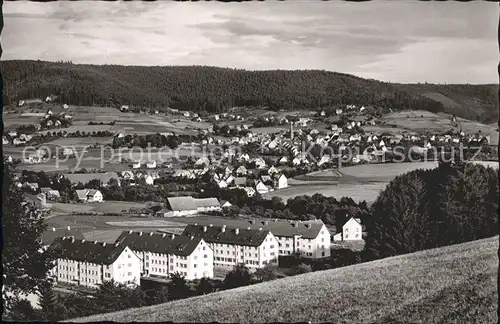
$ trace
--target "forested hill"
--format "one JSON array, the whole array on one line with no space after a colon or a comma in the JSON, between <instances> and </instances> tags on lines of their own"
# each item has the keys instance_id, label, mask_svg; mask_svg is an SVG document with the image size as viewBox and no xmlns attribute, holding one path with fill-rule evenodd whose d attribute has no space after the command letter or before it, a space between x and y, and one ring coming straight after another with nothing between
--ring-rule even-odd
<instances>
[{"instance_id":1,"label":"forested hill","mask_svg":"<svg viewBox=\"0 0 500 324\"><path fill-rule=\"evenodd\" d=\"M51 95L58 95L61 102L78 105L125 105L156 108L167 107L197 111L220 112L234 106L267 106L273 109L314 109L342 104L355 104L372 105L382 108L397 110L406 109L422 109L435 112L444 111L454 113L462 117L484 121L493 121L496 117L497 85L478 86L462 85L410 85L394 84L364 79L350 75L316 70L300 71L251 71L199 66L157 67L104 65L86 65L37 61L1 61L0 66L5 83L4 99L7 104L29 98L41 98Z\"/></svg>"}]
</instances>

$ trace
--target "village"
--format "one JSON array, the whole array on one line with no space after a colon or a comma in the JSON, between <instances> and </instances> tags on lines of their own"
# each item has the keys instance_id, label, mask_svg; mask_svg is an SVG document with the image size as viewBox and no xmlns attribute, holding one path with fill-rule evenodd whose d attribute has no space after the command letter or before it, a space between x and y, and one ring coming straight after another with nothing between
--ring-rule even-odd
<instances>
[{"instance_id":1,"label":"village","mask_svg":"<svg viewBox=\"0 0 500 324\"><path fill-rule=\"evenodd\" d=\"M205 123L208 127L202 129L194 127L189 135L184 130L150 133L132 133L115 128L121 123L107 119L103 122L79 121L100 128L92 133L86 127L74 128L79 113L70 114L71 107L51 105L51 97L40 106L50 105L46 113L28 113L30 117L41 117L39 123L27 125L6 132L3 137L4 145L18 151L28 146L35 148L21 160L14 158L15 154L5 156L4 161L18 166L16 184L35 205L48 213L48 221L54 225L43 237L45 249L60 247L64 251L51 272L58 283L94 288L106 280L139 285L141 278L162 278L166 280L174 273L181 273L188 281L203 278L222 278L237 265L243 263L252 271L271 265L279 266L280 257L326 260L337 250L361 246L366 233L362 220L346 213L340 224L325 223L319 218L299 220L273 219L241 214L241 207L259 204L262 196L269 199L300 182L300 177L312 178L313 172L327 172L329 185L334 185L343 178L342 167L387 162L409 162L404 160L396 161L389 155L398 147L411 148L418 160L435 159L437 153L460 145L470 147L488 147L491 135L464 132L455 116L450 117L449 131L391 131L392 126L380 127L385 122L370 107L346 105L344 109L324 110L296 115L243 116L236 112L201 116L196 113L170 110L164 115L173 118L172 125L180 122ZM142 153L138 159L127 153L109 157L103 168L85 165L86 160L78 158L79 154L96 152L103 147L117 149L147 146L156 149L156 158L144 159ZM90 227L78 225L81 219L97 216L103 218L122 215L124 225L134 217L140 217L141 226L114 227L94 225ZM131 113L128 105L122 105L114 115L149 116L150 120L162 114L157 111L137 110ZM45 165L53 164L55 159L83 162L85 167L75 164L73 168L44 169ZM109 142L78 145L80 139L103 137ZM73 224L58 220L66 214L77 217ZM176 155L161 156L163 147L174 149ZM487 159L495 154L484 149L482 157ZM167 220L167 229L155 224L161 220ZM49 146L64 138L66 145ZM17 110L25 107L27 101L20 101ZM245 196L243 204L232 197ZM94 240L96 231L101 232L100 241ZM126 210L125 202L137 204ZM179 149L185 149L184 156L178 154ZM371 127L379 131L367 131ZM108 208L110 201L114 207Z\"/></svg>"}]
</instances>

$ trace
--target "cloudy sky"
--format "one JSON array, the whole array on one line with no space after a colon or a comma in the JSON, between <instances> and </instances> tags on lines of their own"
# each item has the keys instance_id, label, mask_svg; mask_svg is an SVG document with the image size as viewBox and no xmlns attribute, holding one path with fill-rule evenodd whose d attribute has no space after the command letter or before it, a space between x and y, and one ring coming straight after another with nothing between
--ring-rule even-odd
<instances>
[{"instance_id":1,"label":"cloudy sky","mask_svg":"<svg viewBox=\"0 0 500 324\"><path fill-rule=\"evenodd\" d=\"M474 3L427 3L412 1L380 1L364 3L328 2L298 0L283 2L218 3L214 2L180 3L164 1L150 3L142 2L73 2L63 1L47 3L5 2L3 6L5 27L2 33L3 60L17 59L70 60L76 63L141 65L209 65L256 70L269 69L321 69L354 74L363 77L395 82L480 83L498 83L497 65L499 60L497 39L499 12L498 4L479 1Z\"/></svg>"}]
</instances>

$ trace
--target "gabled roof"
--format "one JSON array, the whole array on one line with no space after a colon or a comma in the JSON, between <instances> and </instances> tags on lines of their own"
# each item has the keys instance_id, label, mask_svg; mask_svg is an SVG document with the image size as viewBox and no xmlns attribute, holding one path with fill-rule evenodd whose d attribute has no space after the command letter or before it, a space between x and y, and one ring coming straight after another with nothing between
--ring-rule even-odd
<instances>
[{"instance_id":1,"label":"gabled roof","mask_svg":"<svg viewBox=\"0 0 500 324\"><path fill-rule=\"evenodd\" d=\"M200 199L195 199L196 206L199 207L220 207L221 204L217 198L202 198Z\"/></svg>"},{"instance_id":2,"label":"gabled roof","mask_svg":"<svg viewBox=\"0 0 500 324\"><path fill-rule=\"evenodd\" d=\"M204 232L204 225L189 225L184 229L183 236L193 236L202 238L208 243L231 244L247 246L253 246L257 247L262 244L269 233L270 232L266 230L239 228L239 232L237 235L234 228L226 228L224 232L222 232L222 226L212 226L206 225L206 232Z\"/></svg>"},{"instance_id":3,"label":"gabled roof","mask_svg":"<svg viewBox=\"0 0 500 324\"><path fill-rule=\"evenodd\" d=\"M169 197L167 198L167 202L171 210L174 211L197 210L197 206L194 198L190 196L186 196L182 197Z\"/></svg>"},{"instance_id":4,"label":"gabled roof","mask_svg":"<svg viewBox=\"0 0 500 324\"><path fill-rule=\"evenodd\" d=\"M98 190L92 189L88 191L87 195L89 196L93 196L99 192L100 194L100 191Z\"/></svg>"},{"instance_id":5,"label":"gabled roof","mask_svg":"<svg viewBox=\"0 0 500 324\"><path fill-rule=\"evenodd\" d=\"M53 243L56 238L65 237L72 237L76 240L81 240L85 239L85 238L81 231L78 229L73 228L69 227L69 230L66 226L65 228L61 228L57 229L53 228L44 232L42 235L42 241L43 245L49 245Z\"/></svg>"},{"instance_id":6,"label":"gabled roof","mask_svg":"<svg viewBox=\"0 0 500 324\"><path fill-rule=\"evenodd\" d=\"M264 230L270 231L274 236L292 237L295 235L300 235L304 238L309 239L313 239L317 237L321 230L324 224L322 220L297 221L293 221L276 219L272 220L268 219L262 219L248 220L243 220L223 219L228 228L250 228L255 230L261 228ZM196 221L202 225L210 225L211 220L209 219L198 218ZM307 227L309 223L309 228Z\"/></svg>"},{"instance_id":7,"label":"gabled roof","mask_svg":"<svg viewBox=\"0 0 500 324\"><path fill-rule=\"evenodd\" d=\"M127 246L120 244L117 245L113 244L107 244L100 242L95 242L83 240L78 240L71 238L56 238L50 246L48 250L55 250L59 252L57 257L72 260L97 264L104 264L109 265L115 262L120 255Z\"/></svg>"},{"instance_id":8,"label":"gabled roof","mask_svg":"<svg viewBox=\"0 0 500 324\"><path fill-rule=\"evenodd\" d=\"M87 189L84 189L80 190L76 190L76 193L79 199L87 199L87 197L89 190Z\"/></svg>"},{"instance_id":9,"label":"gabled roof","mask_svg":"<svg viewBox=\"0 0 500 324\"><path fill-rule=\"evenodd\" d=\"M154 253L171 254L182 256L190 256L202 240L198 237L191 237L180 235L174 235L173 238L171 234L161 233L148 233L127 231L123 231L121 235L117 238L116 242L129 247L132 251L146 251Z\"/></svg>"}]
</instances>

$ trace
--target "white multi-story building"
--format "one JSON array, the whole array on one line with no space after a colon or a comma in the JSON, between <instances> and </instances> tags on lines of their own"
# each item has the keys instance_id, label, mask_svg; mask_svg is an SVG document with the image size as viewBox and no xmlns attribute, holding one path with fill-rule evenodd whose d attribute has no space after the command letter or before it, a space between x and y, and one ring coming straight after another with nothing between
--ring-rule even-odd
<instances>
[{"instance_id":1,"label":"white multi-story building","mask_svg":"<svg viewBox=\"0 0 500 324\"><path fill-rule=\"evenodd\" d=\"M272 220L230 220L226 220L227 227L233 228L249 228L253 230L260 229L271 232L279 244L278 253L282 256L299 254L301 256L307 258L322 258L330 256L331 234L322 220L296 221L280 220L276 219ZM211 220L197 219L198 224L209 225ZM214 256L217 257L216 251Z\"/></svg>"},{"instance_id":2,"label":"white multi-story building","mask_svg":"<svg viewBox=\"0 0 500 324\"><path fill-rule=\"evenodd\" d=\"M243 228L228 228L225 226L201 225L196 224L188 225L184 230L183 235L199 237L204 239L212 249L214 254L214 268L222 268L229 270L238 264L245 264L251 271L264 267L268 264L278 264L278 242L275 236L270 232L261 228L257 229Z\"/></svg>"},{"instance_id":3,"label":"white multi-story building","mask_svg":"<svg viewBox=\"0 0 500 324\"><path fill-rule=\"evenodd\" d=\"M140 232L126 231L115 241L128 246L139 256L141 273L144 276L152 276L167 277L175 273L180 273L188 280L200 279L204 277L209 278L213 278L213 252L207 243L202 239L198 237L161 233L146 233Z\"/></svg>"},{"instance_id":4,"label":"white multi-story building","mask_svg":"<svg viewBox=\"0 0 500 324\"><path fill-rule=\"evenodd\" d=\"M112 280L115 282L130 285L140 285L140 259L131 249L124 245L119 243L111 244L107 244L103 242L80 240L75 240L74 237L62 237L54 240L49 249L54 249L58 256L55 263L55 267L51 271L51 275L55 278L57 282L93 288L97 288L103 282Z\"/></svg>"}]
</instances>

